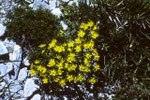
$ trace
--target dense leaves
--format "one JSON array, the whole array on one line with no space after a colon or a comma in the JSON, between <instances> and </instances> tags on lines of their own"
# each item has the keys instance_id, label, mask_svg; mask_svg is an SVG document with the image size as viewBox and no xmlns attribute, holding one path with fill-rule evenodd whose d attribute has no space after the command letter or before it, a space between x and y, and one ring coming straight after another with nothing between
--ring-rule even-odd
<instances>
[{"instance_id":1,"label":"dense leaves","mask_svg":"<svg viewBox=\"0 0 150 100\"><path fill-rule=\"evenodd\" d=\"M149 81L150 71L148 70L150 61L150 44L149 46L150 38L149 40L150 34L150 28L149 23L150 19L150 4L149 0L117 0L113 1L109 0L90 0L89 4L88 4L81 0L81 2L79 2L79 6L76 6L76 4L69 6L69 5L65 8L63 8L63 5L66 5L66 3L62 3L62 11L64 14L61 18L71 27L75 23L80 23L84 20L85 21L92 20L97 23L98 28L98 32L100 36L97 42L97 49L99 50L99 54L103 57L100 62L101 66L105 69L105 77L103 81L108 85L105 86L115 85L119 84L115 91L116 97L123 98L130 98L130 99L143 97L147 95L148 97L150 89L149 86ZM98 88L94 90L99 92ZM95 87L104 88L100 86ZM144 95L143 93L144 90Z\"/></svg>"},{"instance_id":2,"label":"dense leaves","mask_svg":"<svg viewBox=\"0 0 150 100\"><path fill-rule=\"evenodd\" d=\"M34 10L30 7L15 7L7 16L6 20L5 20L4 24L7 28L5 34L9 39L13 39L18 44L25 47L27 50L31 51L31 50L33 51L39 44L48 42L53 38L57 36L61 28L60 24L59 26L59 21L57 17L52 14L51 13L48 9L44 9L41 7L36 10Z\"/></svg>"}]
</instances>

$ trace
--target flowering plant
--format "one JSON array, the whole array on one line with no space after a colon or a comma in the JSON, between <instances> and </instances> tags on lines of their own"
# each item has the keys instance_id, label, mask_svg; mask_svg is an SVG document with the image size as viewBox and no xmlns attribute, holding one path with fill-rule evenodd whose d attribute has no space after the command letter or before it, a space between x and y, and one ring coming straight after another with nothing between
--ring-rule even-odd
<instances>
[{"instance_id":1,"label":"flowering plant","mask_svg":"<svg viewBox=\"0 0 150 100\"><path fill-rule=\"evenodd\" d=\"M63 87L66 85L68 85L74 83L79 83L85 81L90 82L88 83L94 84L96 81L95 77L91 75L90 74L90 78L88 75L93 72L100 70L100 66L97 63L100 57L98 54L97 50L94 47L94 41L99 35L100 34L96 33L97 26L93 24L95 23L91 21L90 22L81 24L77 35L75 39L73 40L71 40L71 39L64 43L60 43L55 39L52 40L51 43L47 44L43 44L39 45L40 53L41 55L46 57L46 59L44 59L41 57L40 57L34 61L31 65L31 68L30 73L33 75L37 74L36 75L40 76L41 81L42 79L43 84L52 83L58 84L59 86Z\"/></svg>"}]
</instances>

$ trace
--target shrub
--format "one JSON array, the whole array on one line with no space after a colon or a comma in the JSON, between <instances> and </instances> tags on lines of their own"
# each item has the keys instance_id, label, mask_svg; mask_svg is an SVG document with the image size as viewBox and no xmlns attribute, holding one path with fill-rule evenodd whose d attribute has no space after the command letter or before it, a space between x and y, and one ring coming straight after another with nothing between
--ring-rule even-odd
<instances>
[{"instance_id":1,"label":"shrub","mask_svg":"<svg viewBox=\"0 0 150 100\"><path fill-rule=\"evenodd\" d=\"M37 48L39 44L43 43L48 42L53 38L57 36L59 32L62 27L59 25L59 21L57 17L51 13L48 9L43 9L45 8L40 7L36 10L32 10L34 9L30 7L15 7L11 12L7 14L6 20L4 22L5 27L6 25L6 30L5 34L9 39L13 39L16 43L22 46L23 45L27 50L31 50Z\"/></svg>"},{"instance_id":2,"label":"shrub","mask_svg":"<svg viewBox=\"0 0 150 100\"><path fill-rule=\"evenodd\" d=\"M99 61L99 56L96 49L95 48L94 43L95 39L99 36L96 32L97 26L91 21L86 24L87 23L82 23L78 32L75 39L71 41L71 39L64 43L59 42L58 43L56 39L54 39L48 44L43 44L39 45L39 50L35 53L30 55L31 68L30 73L33 75L37 75L43 83L44 84L54 84L51 86L55 87L55 86L59 89L62 87L69 86L74 84L80 84L84 82L88 82L92 84L96 83L96 79L93 73L94 73L100 70L100 66L98 65L97 61Z\"/></svg>"}]
</instances>

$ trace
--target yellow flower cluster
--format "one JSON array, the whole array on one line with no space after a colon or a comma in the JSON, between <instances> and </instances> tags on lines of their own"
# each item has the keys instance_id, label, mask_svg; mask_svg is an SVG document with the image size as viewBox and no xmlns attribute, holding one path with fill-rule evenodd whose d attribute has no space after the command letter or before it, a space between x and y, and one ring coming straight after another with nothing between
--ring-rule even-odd
<instances>
[{"instance_id":1,"label":"yellow flower cluster","mask_svg":"<svg viewBox=\"0 0 150 100\"><path fill-rule=\"evenodd\" d=\"M89 80L88 73L95 72L100 70L100 66L96 63L98 62L100 57L98 53L94 47L94 40L100 35L94 31L98 28L97 27L92 20L91 22L86 23L82 23L78 32L77 33L77 37L73 40L69 40L68 42L61 44L60 42L59 45L56 39L53 39L50 44L42 44L38 47L42 49L41 52L48 52L46 53L41 53L50 59L43 59L35 60L32 65L31 63L31 68L30 73L33 75L37 74L38 75L42 78L43 84L50 83L55 83L63 87L64 86L67 84L86 81L92 84L94 84L96 81L95 77L91 77Z\"/></svg>"}]
</instances>

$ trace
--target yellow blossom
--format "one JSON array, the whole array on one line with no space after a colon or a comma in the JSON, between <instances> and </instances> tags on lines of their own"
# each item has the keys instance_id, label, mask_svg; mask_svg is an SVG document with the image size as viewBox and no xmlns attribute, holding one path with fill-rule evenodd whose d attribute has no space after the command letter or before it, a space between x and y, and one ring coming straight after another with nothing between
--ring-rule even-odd
<instances>
[{"instance_id":1,"label":"yellow blossom","mask_svg":"<svg viewBox=\"0 0 150 100\"><path fill-rule=\"evenodd\" d=\"M88 25L84 23L83 22L80 26L80 28L85 30L88 29Z\"/></svg>"},{"instance_id":2,"label":"yellow blossom","mask_svg":"<svg viewBox=\"0 0 150 100\"><path fill-rule=\"evenodd\" d=\"M83 45L84 49L88 50L90 48L90 44L88 43L86 43Z\"/></svg>"},{"instance_id":3,"label":"yellow blossom","mask_svg":"<svg viewBox=\"0 0 150 100\"><path fill-rule=\"evenodd\" d=\"M66 49L70 52L72 52L72 49L68 47L68 49Z\"/></svg>"},{"instance_id":4,"label":"yellow blossom","mask_svg":"<svg viewBox=\"0 0 150 100\"><path fill-rule=\"evenodd\" d=\"M91 49L94 47L94 42L91 38L89 45Z\"/></svg>"},{"instance_id":5,"label":"yellow blossom","mask_svg":"<svg viewBox=\"0 0 150 100\"><path fill-rule=\"evenodd\" d=\"M49 44L48 49L51 49L53 46L54 48L57 41L55 38L54 40L51 40L53 41Z\"/></svg>"},{"instance_id":6,"label":"yellow blossom","mask_svg":"<svg viewBox=\"0 0 150 100\"><path fill-rule=\"evenodd\" d=\"M80 38L76 38L75 41L78 45L79 44L81 43L81 39Z\"/></svg>"},{"instance_id":7,"label":"yellow blossom","mask_svg":"<svg viewBox=\"0 0 150 100\"><path fill-rule=\"evenodd\" d=\"M95 56L94 54L94 60L98 61L100 57L97 53Z\"/></svg>"},{"instance_id":8,"label":"yellow blossom","mask_svg":"<svg viewBox=\"0 0 150 100\"><path fill-rule=\"evenodd\" d=\"M85 34L83 30L79 30L78 33L78 37L84 38L83 37Z\"/></svg>"},{"instance_id":9,"label":"yellow blossom","mask_svg":"<svg viewBox=\"0 0 150 100\"><path fill-rule=\"evenodd\" d=\"M33 69L30 70L31 76L32 76L36 74L36 71Z\"/></svg>"},{"instance_id":10,"label":"yellow blossom","mask_svg":"<svg viewBox=\"0 0 150 100\"><path fill-rule=\"evenodd\" d=\"M74 77L74 82L77 82L78 80L78 78L76 77Z\"/></svg>"},{"instance_id":11,"label":"yellow blossom","mask_svg":"<svg viewBox=\"0 0 150 100\"><path fill-rule=\"evenodd\" d=\"M48 79L47 78L43 78L42 80L44 84L48 83Z\"/></svg>"},{"instance_id":12,"label":"yellow blossom","mask_svg":"<svg viewBox=\"0 0 150 100\"><path fill-rule=\"evenodd\" d=\"M35 64L39 64L41 62L39 60L35 60L34 62Z\"/></svg>"},{"instance_id":13,"label":"yellow blossom","mask_svg":"<svg viewBox=\"0 0 150 100\"><path fill-rule=\"evenodd\" d=\"M80 71L85 72L89 72L90 71L89 68L86 67L82 65L80 65L79 68Z\"/></svg>"},{"instance_id":14,"label":"yellow blossom","mask_svg":"<svg viewBox=\"0 0 150 100\"><path fill-rule=\"evenodd\" d=\"M72 63L70 62L75 61L75 54L74 53L70 53L67 58L67 62L68 62Z\"/></svg>"},{"instance_id":15,"label":"yellow blossom","mask_svg":"<svg viewBox=\"0 0 150 100\"><path fill-rule=\"evenodd\" d=\"M63 87L65 85L66 85L64 78L63 80L62 78L59 82L59 84Z\"/></svg>"},{"instance_id":16,"label":"yellow blossom","mask_svg":"<svg viewBox=\"0 0 150 100\"><path fill-rule=\"evenodd\" d=\"M73 79L73 75L67 75L67 79L70 83Z\"/></svg>"},{"instance_id":17,"label":"yellow blossom","mask_svg":"<svg viewBox=\"0 0 150 100\"><path fill-rule=\"evenodd\" d=\"M93 23L95 22L91 21L87 23L87 26L91 27L95 24Z\"/></svg>"},{"instance_id":18,"label":"yellow blossom","mask_svg":"<svg viewBox=\"0 0 150 100\"><path fill-rule=\"evenodd\" d=\"M92 55L90 53L86 53L85 56L87 59L91 58Z\"/></svg>"},{"instance_id":19,"label":"yellow blossom","mask_svg":"<svg viewBox=\"0 0 150 100\"><path fill-rule=\"evenodd\" d=\"M61 60L57 65L59 69L63 69L63 61L64 63L63 59L63 57Z\"/></svg>"},{"instance_id":20,"label":"yellow blossom","mask_svg":"<svg viewBox=\"0 0 150 100\"><path fill-rule=\"evenodd\" d=\"M66 47L68 45L65 43L61 46Z\"/></svg>"},{"instance_id":21,"label":"yellow blossom","mask_svg":"<svg viewBox=\"0 0 150 100\"><path fill-rule=\"evenodd\" d=\"M83 75L82 76L81 74L77 76L77 81L83 82L82 81L84 80Z\"/></svg>"},{"instance_id":22,"label":"yellow blossom","mask_svg":"<svg viewBox=\"0 0 150 100\"><path fill-rule=\"evenodd\" d=\"M96 32L92 30L91 32L91 36L92 35Z\"/></svg>"},{"instance_id":23,"label":"yellow blossom","mask_svg":"<svg viewBox=\"0 0 150 100\"><path fill-rule=\"evenodd\" d=\"M37 70L41 72L42 71L42 67L43 66L39 65L37 66Z\"/></svg>"},{"instance_id":24,"label":"yellow blossom","mask_svg":"<svg viewBox=\"0 0 150 100\"><path fill-rule=\"evenodd\" d=\"M46 44L43 44L39 45L39 48L42 48L46 46Z\"/></svg>"},{"instance_id":25,"label":"yellow blossom","mask_svg":"<svg viewBox=\"0 0 150 100\"><path fill-rule=\"evenodd\" d=\"M96 30L97 28L97 26L95 24L93 30Z\"/></svg>"},{"instance_id":26,"label":"yellow blossom","mask_svg":"<svg viewBox=\"0 0 150 100\"><path fill-rule=\"evenodd\" d=\"M81 46L79 45L75 47L76 52L80 52L81 50Z\"/></svg>"},{"instance_id":27,"label":"yellow blossom","mask_svg":"<svg viewBox=\"0 0 150 100\"><path fill-rule=\"evenodd\" d=\"M96 64L94 67L95 71L99 70L100 68L100 66Z\"/></svg>"},{"instance_id":28,"label":"yellow blossom","mask_svg":"<svg viewBox=\"0 0 150 100\"><path fill-rule=\"evenodd\" d=\"M56 63L55 64L55 59L50 59L50 60L47 66L50 67L54 66Z\"/></svg>"},{"instance_id":29,"label":"yellow blossom","mask_svg":"<svg viewBox=\"0 0 150 100\"><path fill-rule=\"evenodd\" d=\"M73 64L72 66L71 64L71 69L75 71L75 70L77 67L77 66Z\"/></svg>"},{"instance_id":30,"label":"yellow blossom","mask_svg":"<svg viewBox=\"0 0 150 100\"><path fill-rule=\"evenodd\" d=\"M84 64L88 67L90 67L90 61L86 58L84 58Z\"/></svg>"},{"instance_id":31,"label":"yellow blossom","mask_svg":"<svg viewBox=\"0 0 150 100\"><path fill-rule=\"evenodd\" d=\"M94 84L96 81L94 77L93 77L88 81L92 84Z\"/></svg>"},{"instance_id":32,"label":"yellow blossom","mask_svg":"<svg viewBox=\"0 0 150 100\"><path fill-rule=\"evenodd\" d=\"M95 39L100 35L97 33L93 33L91 37L94 39Z\"/></svg>"},{"instance_id":33,"label":"yellow blossom","mask_svg":"<svg viewBox=\"0 0 150 100\"><path fill-rule=\"evenodd\" d=\"M74 42L70 41L68 43L68 47L73 47L74 46Z\"/></svg>"},{"instance_id":34,"label":"yellow blossom","mask_svg":"<svg viewBox=\"0 0 150 100\"><path fill-rule=\"evenodd\" d=\"M57 82L61 79L57 78L56 78L55 77L54 82Z\"/></svg>"},{"instance_id":35,"label":"yellow blossom","mask_svg":"<svg viewBox=\"0 0 150 100\"><path fill-rule=\"evenodd\" d=\"M56 55L56 58L60 60L61 58L61 56L60 55Z\"/></svg>"},{"instance_id":36,"label":"yellow blossom","mask_svg":"<svg viewBox=\"0 0 150 100\"><path fill-rule=\"evenodd\" d=\"M42 69L42 74L45 74L47 70L44 66Z\"/></svg>"},{"instance_id":37,"label":"yellow blossom","mask_svg":"<svg viewBox=\"0 0 150 100\"><path fill-rule=\"evenodd\" d=\"M58 72L59 75L62 75L63 72L65 72L59 69Z\"/></svg>"},{"instance_id":38,"label":"yellow blossom","mask_svg":"<svg viewBox=\"0 0 150 100\"><path fill-rule=\"evenodd\" d=\"M66 51L65 50L64 46L57 46L53 48L55 49L54 50L59 53L64 52L62 51Z\"/></svg>"},{"instance_id":39,"label":"yellow blossom","mask_svg":"<svg viewBox=\"0 0 150 100\"><path fill-rule=\"evenodd\" d=\"M68 69L68 65L69 67L68 63L65 63L65 68Z\"/></svg>"},{"instance_id":40,"label":"yellow blossom","mask_svg":"<svg viewBox=\"0 0 150 100\"><path fill-rule=\"evenodd\" d=\"M55 70L51 70L50 73L51 76L56 76L56 71Z\"/></svg>"}]
</instances>

